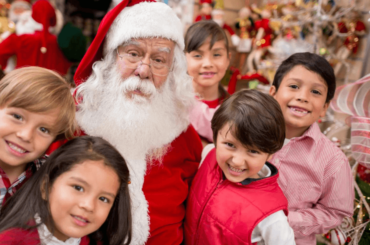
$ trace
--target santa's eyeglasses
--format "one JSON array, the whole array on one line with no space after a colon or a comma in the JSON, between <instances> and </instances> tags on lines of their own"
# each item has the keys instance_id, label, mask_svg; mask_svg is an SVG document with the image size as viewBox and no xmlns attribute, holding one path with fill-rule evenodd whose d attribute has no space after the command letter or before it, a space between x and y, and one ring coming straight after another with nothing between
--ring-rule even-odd
<instances>
[{"instance_id":1,"label":"santa's eyeglasses","mask_svg":"<svg viewBox=\"0 0 370 245\"><path fill-rule=\"evenodd\" d=\"M121 61L123 61L126 67L132 69L137 69L139 66L144 65L148 65L151 70L152 74L159 76L166 76L168 75L170 71L172 71L168 63L169 63L169 54L159 55L152 58L150 58L150 60L149 64L143 62L144 56L140 55L136 52L130 52L132 51L126 52L124 51L120 52L117 47L117 50L116 48L117 54Z\"/></svg>"}]
</instances>

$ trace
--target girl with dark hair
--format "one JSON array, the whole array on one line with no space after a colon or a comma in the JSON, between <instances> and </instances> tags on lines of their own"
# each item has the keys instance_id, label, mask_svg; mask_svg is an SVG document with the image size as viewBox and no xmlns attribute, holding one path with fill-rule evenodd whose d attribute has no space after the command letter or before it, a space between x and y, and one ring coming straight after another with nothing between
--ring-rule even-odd
<instances>
[{"instance_id":1,"label":"girl with dark hair","mask_svg":"<svg viewBox=\"0 0 370 245\"><path fill-rule=\"evenodd\" d=\"M106 141L98 137L84 136L71 140L54 152L36 174L29 179L28 184L24 186L7 201L0 216L0 244L34 245L43 244L79 244L83 245L94 244L112 245L121 244L129 244L131 240L131 215L130 198L128 189L129 179L129 171L125 161L118 151Z\"/></svg>"}]
</instances>

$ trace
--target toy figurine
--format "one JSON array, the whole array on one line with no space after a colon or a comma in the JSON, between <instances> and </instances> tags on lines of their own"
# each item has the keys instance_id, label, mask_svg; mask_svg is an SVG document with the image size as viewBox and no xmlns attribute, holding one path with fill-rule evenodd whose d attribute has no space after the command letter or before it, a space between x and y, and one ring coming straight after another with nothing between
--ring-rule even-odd
<instances>
[{"instance_id":1,"label":"toy figurine","mask_svg":"<svg viewBox=\"0 0 370 245\"><path fill-rule=\"evenodd\" d=\"M211 20L212 18L211 14L213 9L212 4L212 0L201 0L199 1L200 7L200 14L195 18L195 22L197 22L203 20Z\"/></svg>"}]
</instances>

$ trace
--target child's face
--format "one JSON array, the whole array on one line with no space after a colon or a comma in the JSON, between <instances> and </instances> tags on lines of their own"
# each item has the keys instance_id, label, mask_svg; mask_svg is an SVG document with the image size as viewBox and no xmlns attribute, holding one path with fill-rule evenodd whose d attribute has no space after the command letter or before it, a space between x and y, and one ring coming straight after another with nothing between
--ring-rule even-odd
<instances>
[{"instance_id":1,"label":"child's face","mask_svg":"<svg viewBox=\"0 0 370 245\"><path fill-rule=\"evenodd\" d=\"M53 184L49 196L49 203L51 215L55 224L55 232L53 235L60 240L64 241L71 237L77 238L85 236L99 229L107 218L112 207L120 186L119 178L114 170L103 162L103 160L97 161L87 160L80 164L76 164L70 171L64 173L57 178Z\"/></svg>"},{"instance_id":2,"label":"child's face","mask_svg":"<svg viewBox=\"0 0 370 245\"><path fill-rule=\"evenodd\" d=\"M264 153L257 149L247 148L241 144L241 142L234 137L229 130L230 124L228 123L222 127L217 136L216 149L216 158L219 166L222 170L226 178L230 181L236 183L240 182L248 178L259 178L258 173L262 168L269 157L269 153Z\"/></svg>"},{"instance_id":3,"label":"child's face","mask_svg":"<svg viewBox=\"0 0 370 245\"><path fill-rule=\"evenodd\" d=\"M302 135L311 125L321 117L325 116L329 103L326 103L326 100L328 89L327 85L321 76L314 72L307 70L304 66L298 65L285 75L279 87L278 92L273 85L270 90L270 94L275 98L280 105L283 113L286 125L286 130L287 138L297 137Z\"/></svg>"},{"instance_id":4,"label":"child's face","mask_svg":"<svg viewBox=\"0 0 370 245\"><path fill-rule=\"evenodd\" d=\"M209 49L210 45L210 41L209 39L198 49L186 54L188 69L188 74L193 77L193 85L196 92L198 92L197 88L201 87L203 91L203 89L217 87L219 83L224 76L228 67L230 62L228 53L224 41L222 40L215 42L211 50Z\"/></svg>"},{"instance_id":5,"label":"child's face","mask_svg":"<svg viewBox=\"0 0 370 245\"><path fill-rule=\"evenodd\" d=\"M23 171L26 164L38 158L45 152L56 136L54 128L57 123L59 110L53 110L43 113L35 113L19 108L5 106L0 109L0 166L8 175L15 171Z\"/></svg>"}]
</instances>

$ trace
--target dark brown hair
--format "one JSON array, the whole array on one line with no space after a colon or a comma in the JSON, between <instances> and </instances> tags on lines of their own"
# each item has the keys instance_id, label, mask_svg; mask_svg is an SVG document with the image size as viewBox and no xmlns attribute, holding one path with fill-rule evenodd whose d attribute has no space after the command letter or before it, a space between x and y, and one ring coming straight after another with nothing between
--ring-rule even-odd
<instances>
[{"instance_id":1,"label":"dark brown hair","mask_svg":"<svg viewBox=\"0 0 370 245\"><path fill-rule=\"evenodd\" d=\"M55 225L50 214L48 201L49 197L48 191L45 192L46 198L42 198L42 190L51 190L52 185L59 176L66 172L70 171L76 164L80 164L87 160L98 161L103 160L105 164L113 169L116 173L120 181L120 187L109 214L106 220L98 230L89 235L90 240L90 244L96 244L97 241L101 241L105 245L130 244L131 239L132 227L131 209L129 192L128 188L129 176L129 171L124 159L116 149L106 141L99 137L83 136L71 140L51 154L50 156L40 169L8 200L1 211L0 220L0 232L13 228L20 228L28 230L36 228L39 225L33 225L29 221L34 219L35 214L38 214L43 222L51 225L51 234L55 229Z\"/></svg>"},{"instance_id":2,"label":"dark brown hair","mask_svg":"<svg viewBox=\"0 0 370 245\"><path fill-rule=\"evenodd\" d=\"M215 22L211 20L204 20L195 23L190 26L185 35L185 52L188 53L199 49L209 38L210 40L210 44L209 49L211 50L214 44L218 41L224 40L226 51L228 56L230 51L229 48L229 44L227 36L223 29ZM220 82L218 89L221 97L225 98L230 97L226 90L222 86Z\"/></svg>"},{"instance_id":3,"label":"dark brown hair","mask_svg":"<svg viewBox=\"0 0 370 245\"><path fill-rule=\"evenodd\" d=\"M279 105L274 98L269 95L263 93L256 90L251 90L248 89L239 91L223 102L219 109L215 113L211 122L214 142L217 142L217 137L220 130L228 123L230 124L229 132L246 147L254 147L265 153L273 154L283 147L285 136L285 124L283 115Z\"/></svg>"},{"instance_id":4,"label":"dark brown hair","mask_svg":"<svg viewBox=\"0 0 370 245\"><path fill-rule=\"evenodd\" d=\"M292 55L285 60L281 63L276 72L272 85L275 86L276 90L277 91L283 79L287 74L289 72L296 66L300 65L304 67L308 70L313 72L317 74L324 80L328 87L326 99L326 103L330 102L334 95L336 87L336 80L333 68L331 66L328 61L324 58L318 55L313 53L306 52L304 53L296 53Z\"/></svg>"}]
</instances>

